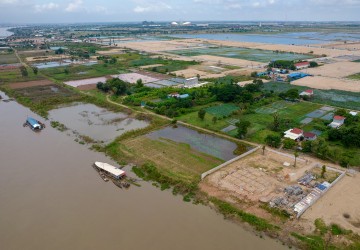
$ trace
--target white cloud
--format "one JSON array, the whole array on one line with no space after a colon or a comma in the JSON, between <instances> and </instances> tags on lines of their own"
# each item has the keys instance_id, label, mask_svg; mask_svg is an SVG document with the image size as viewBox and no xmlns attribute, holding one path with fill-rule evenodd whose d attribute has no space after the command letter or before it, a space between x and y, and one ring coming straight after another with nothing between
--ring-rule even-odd
<instances>
[{"instance_id":1,"label":"white cloud","mask_svg":"<svg viewBox=\"0 0 360 250\"><path fill-rule=\"evenodd\" d=\"M44 4L38 4L34 6L35 11L38 12L48 11L56 9L60 8L59 7L59 5L55 3L51 2L50 3Z\"/></svg>"},{"instance_id":2,"label":"white cloud","mask_svg":"<svg viewBox=\"0 0 360 250\"><path fill-rule=\"evenodd\" d=\"M66 12L75 12L80 10L83 9L83 0L74 0L74 1L68 4L68 5L65 9Z\"/></svg>"},{"instance_id":3,"label":"white cloud","mask_svg":"<svg viewBox=\"0 0 360 250\"><path fill-rule=\"evenodd\" d=\"M0 0L0 4L14 4L18 2L18 0Z\"/></svg>"},{"instance_id":4,"label":"white cloud","mask_svg":"<svg viewBox=\"0 0 360 250\"><path fill-rule=\"evenodd\" d=\"M137 13L154 12L159 12L172 9L172 7L166 3L160 2L137 1L138 3L138 5L132 10Z\"/></svg>"}]
</instances>

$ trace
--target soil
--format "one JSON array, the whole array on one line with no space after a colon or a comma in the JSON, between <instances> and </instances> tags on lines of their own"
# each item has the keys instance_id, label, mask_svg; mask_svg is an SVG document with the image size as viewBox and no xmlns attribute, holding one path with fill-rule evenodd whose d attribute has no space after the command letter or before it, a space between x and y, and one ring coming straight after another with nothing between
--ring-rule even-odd
<instances>
[{"instance_id":1,"label":"soil","mask_svg":"<svg viewBox=\"0 0 360 250\"><path fill-rule=\"evenodd\" d=\"M47 80L38 80L40 81L36 81L20 82L8 84L11 89L18 89L31 87L38 86L44 86L54 84L51 81Z\"/></svg>"}]
</instances>

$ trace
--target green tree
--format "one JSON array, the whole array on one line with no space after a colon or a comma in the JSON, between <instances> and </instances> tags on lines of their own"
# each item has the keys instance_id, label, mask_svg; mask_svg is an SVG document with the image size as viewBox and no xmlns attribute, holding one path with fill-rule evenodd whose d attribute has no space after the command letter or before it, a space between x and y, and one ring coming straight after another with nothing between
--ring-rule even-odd
<instances>
[{"instance_id":1,"label":"green tree","mask_svg":"<svg viewBox=\"0 0 360 250\"><path fill-rule=\"evenodd\" d=\"M297 158L299 155L298 151L295 151L294 154L295 161L294 162L294 168L295 166L296 168Z\"/></svg>"},{"instance_id":2,"label":"green tree","mask_svg":"<svg viewBox=\"0 0 360 250\"><path fill-rule=\"evenodd\" d=\"M314 61L311 61L309 65L310 67L311 68L319 66L318 65L318 63Z\"/></svg>"},{"instance_id":3,"label":"green tree","mask_svg":"<svg viewBox=\"0 0 360 250\"><path fill-rule=\"evenodd\" d=\"M21 67L19 68L23 77L27 77L28 76L28 72L25 66L21 65L23 66L19 66Z\"/></svg>"},{"instance_id":4,"label":"green tree","mask_svg":"<svg viewBox=\"0 0 360 250\"><path fill-rule=\"evenodd\" d=\"M266 144L272 147L278 148L281 144L281 137L278 135L268 135L265 139Z\"/></svg>"},{"instance_id":5,"label":"green tree","mask_svg":"<svg viewBox=\"0 0 360 250\"><path fill-rule=\"evenodd\" d=\"M326 167L324 164L322 167L321 174L321 178L324 178L325 176L326 171Z\"/></svg>"},{"instance_id":6,"label":"green tree","mask_svg":"<svg viewBox=\"0 0 360 250\"><path fill-rule=\"evenodd\" d=\"M278 113L277 112L273 114L273 120L272 129L275 131L279 131L280 127L280 118Z\"/></svg>"},{"instance_id":7,"label":"green tree","mask_svg":"<svg viewBox=\"0 0 360 250\"><path fill-rule=\"evenodd\" d=\"M144 85L142 81L142 79L138 79L136 82L136 88L140 88L144 86Z\"/></svg>"},{"instance_id":8,"label":"green tree","mask_svg":"<svg viewBox=\"0 0 360 250\"><path fill-rule=\"evenodd\" d=\"M248 127L252 124L248 121L241 120L240 122L236 123L237 129L237 137L239 138L243 138L247 133Z\"/></svg>"},{"instance_id":9,"label":"green tree","mask_svg":"<svg viewBox=\"0 0 360 250\"><path fill-rule=\"evenodd\" d=\"M295 147L296 143L294 140L287 138L285 138L283 142L283 147L287 149L291 149Z\"/></svg>"},{"instance_id":10,"label":"green tree","mask_svg":"<svg viewBox=\"0 0 360 250\"><path fill-rule=\"evenodd\" d=\"M265 155L265 151L266 147L264 144L262 147L262 154Z\"/></svg>"},{"instance_id":11,"label":"green tree","mask_svg":"<svg viewBox=\"0 0 360 250\"><path fill-rule=\"evenodd\" d=\"M32 69L34 74L37 75L38 73L38 68L37 67L33 67Z\"/></svg>"},{"instance_id":12,"label":"green tree","mask_svg":"<svg viewBox=\"0 0 360 250\"><path fill-rule=\"evenodd\" d=\"M213 123L215 124L217 121L217 117L215 115L212 119Z\"/></svg>"},{"instance_id":13,"label":"green tree","mask_svg":"<svg viewBox=\"0 0 360 250\"><path fill-rule=\"evenodd\" d=\"M206 112L204 109L200 109L198 112L198 117L202 120L204 120Z\"/></svg>"},{"instance_id":14,"label":"green tree","mask_svg":"<svg viewBox=\"0 0 360 250\"><path fill-rule=\"evenodd\" d=\"M68 68L65 68L64 71L65 74L69 74L70 72Z\"/></svg>"}]
</instances>

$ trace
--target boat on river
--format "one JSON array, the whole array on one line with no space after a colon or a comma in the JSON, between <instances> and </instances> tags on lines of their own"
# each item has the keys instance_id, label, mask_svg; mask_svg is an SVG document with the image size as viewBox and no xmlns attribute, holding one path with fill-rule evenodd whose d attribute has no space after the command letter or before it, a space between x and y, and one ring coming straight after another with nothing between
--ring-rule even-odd
<instances>
[{"instance_id":1,"label":"boat on river","mask_svg":"<svg viewBox=\"0 0 360 250\"><path fill-rule=\"evenodd\" d=\"M95 162L94 165L98 170L103 172L108 176L111 178L118 180L124 178L126 175L125 171L124 171L117 167L111 165L107 163L99 162Z\"/></svg>"},{"instance_id":2,"label":"boat on river","mask_svg":"<svg viewBox=\"0 0 360 250\"><path fill-rule=\"evenodd\" d=\"M45 128L45 124L33 118L30 117L29 116L24 124L24 128L25 126L29 126L33 131L39 131Z\"/></svg>"}]
</instances>

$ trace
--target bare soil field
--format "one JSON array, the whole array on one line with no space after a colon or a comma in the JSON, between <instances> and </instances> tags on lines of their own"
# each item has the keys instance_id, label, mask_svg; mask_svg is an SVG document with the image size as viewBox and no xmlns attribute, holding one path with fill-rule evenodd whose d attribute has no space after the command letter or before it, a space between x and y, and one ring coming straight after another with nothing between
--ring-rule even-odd
<instances>
[{"instance_id":1,"label":"bare soil field","mask_svg":"<svg viewBox=\"0 0 360 250\"><path fill-rule=\"evenodd\" d=\"M191 57L194 59L200 61L211 62L216 64L233 65L240 67L245 67L255 69L253 70L258 69L266 66L266 64L253 61L250 61L241 59L229 58L217 56L205 55L200 55L202 56L197 56Z\"/></svg>"},{"instance_id":2,"label":"bare soil field","mask_svg":"<svg viewBox=\"0 0 360 250\"><path fill-rule=\"evenodd\" d=\"M64 84L74 87L78 87L83 85L96 84L99 82L107 82L105 81L109 78L105 77L96 77L98 78L93 78L78 80L64 82Z\"/></svg>"},{"instance_id":3,"label":"bare soil field","mask_svg":"<svg viewBox=\"0 0 360 250\"><path fill-rule=\"evenodd\" d=\"M87 85L83 85L76 87L80 90L84 90L83 91L89 90L93 90L97 88L97 84L85 84Z\"/></svg>"},{"instance_id":4,"label":"bare soil field","mask_svg":"<svg viewBox=\"0 0 360 250\"><path fill-rule=\"evenodd\" d=\"M340 62L337 62L323 65L323 66L313 68L309 68L305 70L308 73L317 76L323 76L327 77L340 78L348 76L360 72L360 67L359 63L355 62L349 62L344 61Z\"/></svg>"},{"instance_id":5,"label":"bare soil field","mask_svg":"<svg viewBox=\"0 0 360 250\"><path fill-rule=\"evenodd\" d=\"M315 76L311 77L307 77L294 81L291 82L291 84L301 86L305 86L313 88L322 89L334 89L347 91L356 92L360 92L360 81L355 80L341 79L328 77L320 76Z\"/></svg>"},{"instance_id":6,"label":"bare soil field","mask_svg":"<svg viewBox=\"0 0 360 250\"><path fill-rule=\"evenodd\" d=\"M54 61L59 60L66 59L70 58L70 56L64 55L51 55L47 56L40 56L26 57L26 61L30 62L47 61Z\"/></svg>"},{"instance_id":7,"label":"bare soil field","mask_svg":"<svg viewBox=\"0 0 360 250\"><path fill-rule=\"evenodd\" d=\"M118 48L120 49L113 49L101 51L97 51L98 54L103 55L111 55L122 54L124 53L124 49Z\"/></svg>"},{"instance_id":8,"label":"bare soil field","mask_svg":"<svg viewBox=\"0 0 360 250\"><path fill-rule=\"evenodd\" d=\"M335 223L339 225L344 228L350 229L357 233L360 233L360 174L357 173L353 176L346 176L341 180L311 207L304 213L302 219L313 221L318 218L322 218L327 224Z\"/></svg>"},{"instance_id":9,"label":"bare soil field","mask_svg":"<svg viewBox=\"0 0 360 250\"><path fill-rule=\"evenodd\" d=\"M266 150L265 155L262 155L262 150L259 150L254 153L233 163L210 175L204 180L205 183L227 193L227 194L235 197L238 199L245 199L253 202L257 202L260 200L270 200L279 193L287 186L292 184L306 172L304 171L311 169L313 166L312 162L308 162L298 159L296 168L293 167L294 161L293 157L275 153ZM283 166L284 162L288 162L292 165L288 167Z\"/></svg>"},{"instance_id":10,"label":"bare soil field","mask_svg":"<svg viewBox=\"0 0 360 250\"><path fill-rule=\"evenodd\" d=\"M38 86L44 86L54 84L49 80L38 80L38 81L20 82L13 83L9 84L9 87L12 89L18 89L31 87Z\"/></svg>"},{"instance_id":11,"label":"bare soil field","mask_svg":"<svg viewBox=\"0 0 360 250\"><path fill-rule=\"evenodd\" d=\"M358 42L354 43L340 43L324 44L320 45L325 48L340 49L344 49L352 51L360 50L360 43Z\"/></svg>"}]
</instances>

